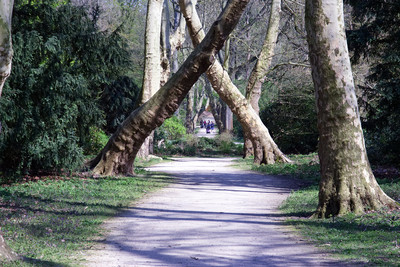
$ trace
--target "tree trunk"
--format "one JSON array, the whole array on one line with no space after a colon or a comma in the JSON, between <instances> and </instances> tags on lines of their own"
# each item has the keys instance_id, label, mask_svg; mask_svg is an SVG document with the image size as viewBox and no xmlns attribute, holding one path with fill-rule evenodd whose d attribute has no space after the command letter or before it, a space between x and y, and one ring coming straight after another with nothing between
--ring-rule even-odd
<instances>
[{"instance_id":1,"label":"tree trunk","mask_svg":"<svg viewBox=\"0 0 400 267\"><path fill-rule=\"evenodd\" d=\"M346 214L350 212L361 213L370 210L376 210L384 206L392 208L399 205L384 193L378 185L372 172L367 157L359 115L345 33L343 13L343 0L306 0L306 21L307 39L309 46L309 56L312 68L312 73L316 95L319 136L319 155L321 167L321 178L319 194L319 202L316 214L319 218Z\"/></svg>"},{"instance_id":2,"label":"tree trunk","mask_svg":"<svg viewBox=\"0 0 400 267\"><path fill-rule=\"evenodd\" d=\"M189 92L187 96L186 116L185 127L186 125L187 133L193 134L194 133L194 129L192 120L194 101L194 88L192 88Z\"/></svg>"},{"instance_id":3,"label":"tree trunk","mask_svg":"<svg viewBox=\"0 0 400 267\"><path fill-rule=\"evenodd\" d=\"M6 80L10 74L11 70L12 57L13 55L11 33L11 20L13 5L13 0L1 0L0 3L0 98L1 96L3 87Z\"/></svg>"},{"instance_id":4,"label":"tree trunk","mask_svg":"<svg viewBox=\"0 0 400 267\"><path fill-rule=\"evenodd\" d=\"M0 98L1 96L3 87L6 80L9 76L11 72L11 66L13 54L12 46L11 29L11 22L13 6L13 0L1 0L0 3ZM8 246L5 241L0 230L0 261L12 261L18 259L18 257ZM0 133L1 131L1 121L0 123Z\"/></svg>"},{"instance_id":5,"label":"tree trunk","mask_svg":"<svg viewBox=\"0 0 400 267\"><path fill-rule=\"evenodd\" d=\"M181 67L157 93L148 101L140 107L133 111L128 117L120 126L110 139L107 144L96 158L90 162L90 167L92 168L95 175L109 176L112 175L133 175L133 164L137 153L144 140L155 128L159 126L176 111L190 89L200 76L211 64L215 62L215 55L222 47L227 38L236 25L248 1L249 0L232 0L213 25L201 44L194 50Z\"/></svg>"},{"instance_id":6,"label":"tree trunk","mask_svg":"<svg viewBox=\"0 0 400 267\"><path fill-rule=\"evenodd\" d=\"M6 243L0 230L0 263L4 261L13 261L18 259L19 258L16 253L12 252L12 251Z\"/></svg>"},{"instance_id":7,"label":"tree trunk","mask_svg":"<svg viewBox=\"0 0 400 267\"><path fill-rule=\"evenodd\" d=\"M203 112L208 105L209 101L208 100L204 106L203 103L205 98L205 94L204 92L205 90L203 86L201 91L200 89L202 88L200 86L196 86L198 87L195 87L196 97L196 105L194 105L194 113L192 118L191 118L193 130L194 129L196 128L196 124L200 114Z\"/></svg>"},{"instance_id":8,"label":"tree trunk","mask_svg":"<svg viewBox=\"0 0 400 267\"><path fill-rule=\"evenodd\" d=\"M210 82L206 79L205 80L205 90L209 100L209 104L217 127L219 129L219 133L221 133L225 131L224 125L222 121L221 114L221 104L219 99L215 99L217 98L213 95L213 93Z\"/></svg>"},{"instance_id":9,"label":"tree trunk","mask_svg":"<svg viewBox=\"0 0 400 267\"><path fill-rule=\"evenodd\" d=\"M159 90L161 82L161 58L160 49L161 27L163 4L164 0L148 0L146 20L145 43L145 61L143 81L139 104L142 105L145 103ZM142 147L138 153L138 157L142 158L146 158L149 156L152 144L153 132L143 143ZM153 19L155 18L161 18L159 19Z\"/></svg>"},{"instance_id":10,"label":"tree trunk","mask_svg":"<svg viewBox=\"0 0 400 267\"><path fill-rule=\"evenodd\" d=\"M273 0L271 6L271 10L269 18L268 27L267 31L260 54L259 53L258 59L251 73L247 84L246 91L246 98L250 103L255 112L259 115L259 100L261 95L263 82L265 82L266 76L270 68L278 36L279 30L280 17L281 9L281 0ZM243 157L245 158L252 155L252 143L247 137L248 134L245 131L244 136L244 152Z\"/></svg>"},{"instance_id":11,"label":"tree trunk","mask_svg":"<svg viewBox=\"0 0 400 267\"><path fill-rule=\"evenodd\" d=\"M170 73L170 62L171 56L170 33L170 28L169 13L168 0L164 0L163 9L162 9L161 32L161 73L160 86L163 86L167 81L169 77Z\"/></svg>"},{"instance_id":12,"label":"tree trunk","mask_svg":"<svg viewBox=\"0 0 400 267\"><path fill-rule=\"evenodd\" d=\"M227 72L223 68L217 60L207 71L207 76L214 89L237 117L242 126L243 130L246 131L253 144L254 154L254 163L259 164L272 164L279 160L286 162L291 162L279 149L270 135L268 130L262 122L257 114L246 99L232 82ZM195 9L196 2L189 0L180 0L181 9L185 17L187 26L194 46L198 45L204 37L204 32L199 18Z\"/></svg>"}]
</instances>

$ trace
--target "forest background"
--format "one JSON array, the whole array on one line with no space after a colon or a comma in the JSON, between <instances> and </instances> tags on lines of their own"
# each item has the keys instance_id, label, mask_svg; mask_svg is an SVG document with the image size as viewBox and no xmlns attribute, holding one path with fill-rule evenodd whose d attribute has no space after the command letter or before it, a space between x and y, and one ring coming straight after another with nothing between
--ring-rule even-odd
<instances>
[{"instance_id":1,"label":"forest background","mask_svg":"<svg viewBox=\"0 0 400 267\"><path fill-rule=\"evenodd\" d=\"M0 170L9 179L11 173L16 175L46 173L80 169L86 157L95 154L103 147L109 136L133 109L140 93L143 75L146 2L142 1L18 1L14 4L13 21L13 45L14 53L12 74L6 82L0 102ZM381 1L348 1L345 9L349 48L352 52L353 70L369 159L373 165L398 167L400 154L399 127L400 104L399 99L399 29L394 26L398 24L400 9L398 4L386 5ZM304 25L304 3L295 1L283 1L278 39L270 70L264 83L260 103L260 117L283 152L308 154L317 150L318 137L316 118L314 92L309 64ZM237 87L244 93L245 85L261 48L270 10L270 1L252 1L248 6L239 24L231 35L229 45L219 56ZM173 147L173 140L181 138L191 140L195 121L204 109L211 109L214 115L224 111L224 103L209 89L206 80L202 79L193 87L190 95L169 123L156 132L156 142L165 139ZM201 1L196 5L207 30L225 3L216 1ZM182 44L174 60L180 64L193 48L189 39ZM238 122L234 121L234 134L239 140L243 136ZM167 2L171 14L176 14L177 2ZM171 29L177 28L176 18L171 15ZM178 135L168 135L168 127L174 127ZM185 126L189 136L182 131Z\"/></svg>"},{"instance_id":2,"label":"forest background","mask_svg":"<svg viewBox=\"0 0 400 267\"><path fill-rule=\"evenodd\" d=\"M140 85L144 83L144 47L146 2L102 1L16 1L14 5L12 35L14 52L12 73L4 88L0 104L0 178L6 193L8 184L31 177L60 173L69 178L69 172L82 169L84 161L99 153L118 126L143 100ZM357 86L358 99L369 157L374 166L384 166L384 171L394 170L396 178L399 161L398 117L399 53L399 3L387 1L348 1L345 8L348 40L353 62L353 71ZM304 22L304 2L287 0L282 2L281 18L273 57L263 85L260 102L260 116L283 152L292 154L316 152L318 140L314 90L311 77ZM208 148L205 140L197 140L193 132L199 115L206 109L212 112L221 131L225 132L227 108L203 76L195 85L175 115L155 132L155 152L191 155ZM243 93L261 49L262 39L268 29L266 22L272 11L272 1L251 1L241 20L217 58L232 80ZM178 10L178 2L166 1L163 16L163 41L167 33L177 32L183 19ZM213 1L202 1L195 4L207 31L226 3ZM178 67L193 49L189 38L175 46L178 50L171 62L171 73L175 73ZM392 250L397 251L399 241L392 234L396 228L397 217L388 211L389 220L372 218L373 223L385 222ZM212 146L220 144L222 152L231 155L235 152L242 155L241 146L232 146L230 133L217 137L218 143L208 142ZM242 139L242 130L235 120L233 133L238 140ZM332 210L319 215L333 218L334 224L336 212ZM369 216L370 205L362 203L365 215ZM114 174L131 174L129 167L122 173L116 168ZM318 159L314 156L310 167L318 167ZM395 262L398 254L390 252ZM389 195L398 201L397 193ZM317 203L310 204L312 213ZM395 185L391 183L389 187L396 192ZM334 119L339 116L331 109ZM4 193L7 198L15 195ZM318 197L313 193L313 202ZM106 173L103 168L98 173ZM340 221L346 222L345 216ZM8 233L15 233L9 228Z\"/></svg>"}]
</instances>

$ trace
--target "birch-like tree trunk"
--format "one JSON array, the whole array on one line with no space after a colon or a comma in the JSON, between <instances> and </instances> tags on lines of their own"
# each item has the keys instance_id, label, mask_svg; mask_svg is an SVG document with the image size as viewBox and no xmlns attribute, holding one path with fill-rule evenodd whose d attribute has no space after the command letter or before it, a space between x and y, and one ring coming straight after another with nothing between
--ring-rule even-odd
<instances>
[{"instance_id":1,"label":"birch-like tree trunk","mask_svg":"<svg viewBox=\"0 0 400 267\"><path fill-rule=\"evenodd\" d=\"M138 151L144 140L154 129L160 125L175 112L193 85L207 68L215 62L215 55L222 47L229 35L236 25L249 0L231 0L225 10L214 23L207 35L186 60L179 69L157 93L144 104L132 112L113 135L97 157L91 161L90 166L95 174L104 176L117 175L133 175L133 163Z\"/></svg>"},{"instance_id":2,"label":"birch-like tree trunk","mask_svg":"<svg viewBox=\"0 0 400 267\"><path fill-rule=\"evenodd\" d=\"M186 115L185 124L186 130L187 128L187 133L192 134L194 133L194 126L192 121L194 102L194 88L192 88L189 92L186 98L187 98Z\"/></svg>"},{"instance_id":3,"label":"birch-like tree trunk","mask_svg":"<svg viewBox=\"0 0 400 267\"><path fill-rule=\"evenodd\" d=\"M11 72L11 67L13 52L12 48L11 27L11 22L13 6L14 0L0 0L0 98L1 96L3 87L6 80L9 76ZM10 261L15 260L19 257L9 248L4 239L0 228L0 261ZM1 131L1 121L0 123L0 133Z\"/></svg>"},{"instance_id":4,"label":"birch-like tree trunk","mask_svg":"<svg viewBox=\"0 0 400 267\"><path fill-rule=\"evenodd\" d=\"M279 28L281 9L281 0L272 0L271 8L268 25L267 32L263 44L262 48L255 65L251 73L247 84L246 91L246 98L250 103L255 112L259 115L259 100L261 95L263 82L265 82L266 76L270 68L279 32ZM252 142L247 137L247 132L244 132L244 152L243 156L245 158L253 154Z\"/></svg>"},{"instance_id":5,"label":"birch-like tree trunk","mask_svg":"<svg viewBox=\"0 0 400 267\"><path fill-rule=\"evenodd\" d=\"M268 164L272 164L279 160L286 162L291 162L280 150L271 137L268 130L262 122L257 114L246 99L232 82L228 74L223 68L220 63L216 61L207 71L207 76L212 85L213 89L218 93L221 98L230 108L237 117L242 126L243 130L246 131L248 136L253 143L254 155L254 163L259 164L263 163ZM180 6L186 20L186 23L193 43L195 47L199 44L204 37L204 31L196 10L196 1L188 0L180 0Z\"/></svg>"},{"instance_id":6,"label":"birch-like tree trunk","mask_svg":"<svg viewBox=\"0 0 400 267\"><path fill-rule=\"evenodd\" d=\"M159 90L161 81L161 57L160 46L162 14L164 0L148 0L146 20L145 39L145 53L144 72L142 88L139 105L143 105L145 103ZM143 158L147 158L149 155L152 147L154 134L152 133L146 139L138 153L138 157Z\"/></svg>"},{"instance_id":7,"label":"birch-like tree trunk","mask_svg":"<svg viewBox=\"0 0 400 267\"><path fill-rule=\"evenodd\" d=\"M13 52L12 48L11 29L11 20L13 5L14 0L1 0L0 3L0 98L1 96L3 87L5 82L11 71L11 67Z\"/></svg>"},{"instance_id":8,"label":"birch-like tree trunk","mask_svg":"<svg viewBox=\"0 0 400 267\"><path fill-rule=\"evenodd\" d=\"M306 0L306 21L307 39L309 46L309 56L312 68L312 74L316 95L319 137L319 155L321 167L321 177L319 195L319 204L316 214L319 218L346 214L350 212L361 213L370 210L377 210L384 206L392 208L398 206L395 201L388 197L379 187L371 170L367 157L354 86L345 33L342 0Z\"/></svg>"}]
</instances>

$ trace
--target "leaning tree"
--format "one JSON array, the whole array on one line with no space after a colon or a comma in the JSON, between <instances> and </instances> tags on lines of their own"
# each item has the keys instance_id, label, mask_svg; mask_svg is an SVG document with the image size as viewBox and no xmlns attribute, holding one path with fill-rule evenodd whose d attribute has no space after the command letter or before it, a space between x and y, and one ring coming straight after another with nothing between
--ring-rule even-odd
<instances>
[{"instance_id":1,"label":"leaning tree","mask_svg":"<svg viewBox=\"0 0 400 267\"><path fill-rule=\"evenodd\" d=\"M319 137L319 152L321 175L318 206L316 216L320 218L345 214L350 212L361 213L367 210L375 210L385 206L391 208L400 206L382 191L375 179L367 157L357 102L346 40L342 0L306 0L306 22L307 38L309 46L309 53L316 96Z\"/></svg>"},{"instance_id":2,"label":"leaning tree","mask_svg":"<svg viewBox=\"0 0 400 267\"><path fill-rule=\"evenodd\" d=\"M236 116L247 136L251 141L253 145L254 155L254 163L258 164L262 163L271 164L278 160L285 162L291 162L280 150L272 138L268 130L263 123L258 115L249 102L232 82L227 72L217 60L207 70L206 74L213 88L221 98L229 107ZM205 35L202 24L195 8L196 4L196 0L180 0L180 7L185 17L190 36L195 47L199 45Z\"/></svg>"},{"instance_id":3,"label":"leaning tree","mask_svg":"<svg viewBox=\"0 0 400 267\"><path fill-rule=\"evenodd\" d=\"M93 170L94 174L107 176L110 175L129 175L133 174L133 163L139 149L145 139L155 128L159 126L176 111L188 92L201 75L215 62L215 55L222 47L225 41L235 26L248 2L248 0L232 0L214 23L204 40L197 47L186 60L179 69L157 93L144 104L132 112L112 136L97 157L90 162L90 166Z\"/></svg>"}]
</instances>

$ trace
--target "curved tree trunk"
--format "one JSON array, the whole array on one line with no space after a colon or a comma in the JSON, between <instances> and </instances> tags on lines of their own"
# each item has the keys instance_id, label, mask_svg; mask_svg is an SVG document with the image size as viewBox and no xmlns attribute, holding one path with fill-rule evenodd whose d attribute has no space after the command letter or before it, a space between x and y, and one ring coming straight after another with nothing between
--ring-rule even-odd
<instances>
[{"instance_id":1,"label":"curved tree trunk","mask_svg":"<svg viewBox=\"0 0 400 267\"><path fill-rule=\"evenodd\" d=\"M137 153L144 140L155 128L159 126L176 111L190 89L200 76L211 64L215 62L215 55L222 47L227 38L236 25L244 9L249 0L232 0L224 11L213 25L201 44L194 50L181 67L169 80L151 99L134 111L128 117L120 126L110 139L107 144L96 158L90 162L90 166L93 170L94 174L103 176L118 175L133 175L133 164Z\"/></svg>"},{"instance_id":2,"label":"curved tree trunk","mask_svg":"<svg viewBox=\"0 0 400 267\"><path fill-rule=\"evenodd\" d=\"M319 155L321 167L321 178L319 194L319 203L316 216L323 217L342 215L350 212L361 213L370 210L376 210L384 206L393 208L399 205L389 197L379 187L371 170L367 157L355 92L345 33L342 0L306 0L306 19L307 39L309 46L309 56L312 68L312 73L316 94L319 136Z\"/></svg>"},{"instance_id":3,"label":"curved tree trunk","mask_svg":"<svg viewBox=\"0 0 400 267\"><path fill-rule=\"evenodd\" d=\"M265 82L266 76L270 68L278 36L279 30L280 17L281 9L281 0L273 0L271 6L271 10L269 18L268 27L261 51L259 55L256 63L251 73L247 84L246 91L246 98L250 103L255 112L259 115L259 100L261 96L262 88L263 83ZM247 134L248 133L244 132L244 152L243 157L246 158L252 154L252 142L247 138Z\"/></svg>"},{"instance_id":4,"label":"curved tree trunk","mask_svg":"<svg viewBox=\"0 0 400 267\"><path fill-rule=\"evenodd\" d=\"M259 164L273 164L275 161L280 160L284 162L291 162L279 149L270 135L268 130L262 122L257 114L246 99L232 82L228 74L217 60L207 71L207 76L214 89L237 117L242 126L243 129L248 135L253 144L254 154L254 163ZM186 0L180 0L181 9L185 17L187 26L194 46L198 45L204 37L204 31L201 22L195 9L196 1Z\"/></svg>"}]
</instances>

